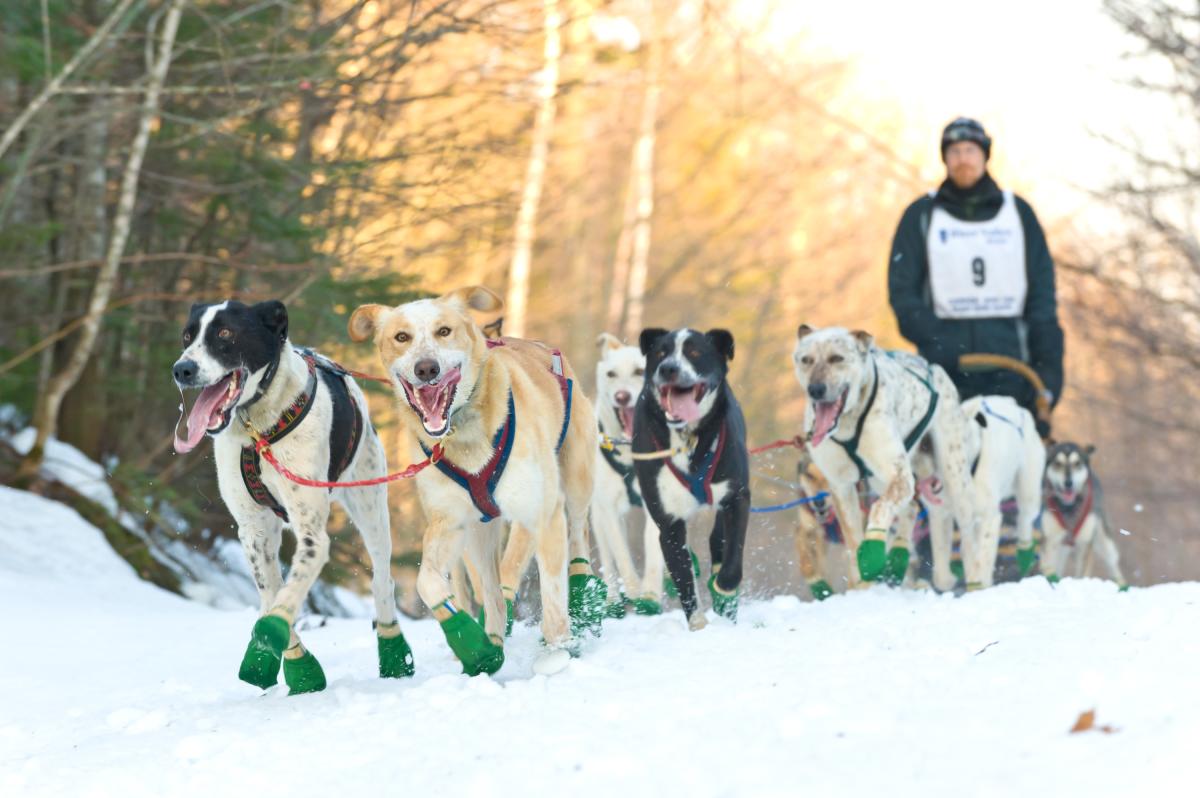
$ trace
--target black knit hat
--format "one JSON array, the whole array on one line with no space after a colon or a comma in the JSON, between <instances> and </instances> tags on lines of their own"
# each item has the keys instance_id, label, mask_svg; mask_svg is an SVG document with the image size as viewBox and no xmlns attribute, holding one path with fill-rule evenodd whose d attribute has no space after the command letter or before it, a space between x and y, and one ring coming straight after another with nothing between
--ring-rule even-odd
<instances>
[{"instance_id":1,"label":"black knit hat","mask_svg":"<svg viewBox=\"0 0 1200 798\"><path fill-rule=\"evenodd\" d=\"M990 158L991 140L981 124L976 120L960 116L947 125L943 131L941 141L941 149L942 159L945 160L945 151L952 144L962 141L971 141L979 145L982 149L986 158Z\"/></svg>"}]
</instances>

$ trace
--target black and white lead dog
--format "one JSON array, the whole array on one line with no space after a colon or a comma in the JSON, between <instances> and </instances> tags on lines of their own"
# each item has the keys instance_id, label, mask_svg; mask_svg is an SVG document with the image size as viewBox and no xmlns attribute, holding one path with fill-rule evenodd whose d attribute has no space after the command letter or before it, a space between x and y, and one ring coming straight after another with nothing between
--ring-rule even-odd
<instances>
[{"instance_id":1,"label":"black and white lead dog","mask_svg":"<svg viewBox=\"0 0 1200 798\"><path fill-rule=\"evenodd\" d=\"M743 550L750 509L749 459L746 447L746 426L742 411L725 377L734 354L734 338L728 331L717 329L704 333L689 329L676 330L646 329L640 335L640 348L646 356L645 381L635 409L633 453L674 452L661 458L635 460L635 468L645 506L659 530L661 548L691 629L701 629L707 624L698 604L687 539L686 521L703 505L711 505L718 511L709 541L713 569L708 584L715 612L736 621L739 586L742 578Z\"/></svg>"},{"instance_id":2,"label":"black and white lead dog","mask_svg":"<svg viewBox=\"0 0 1200 798\"><path fill-rule=\"evenodd\" d=\"M391 544L386 485L330 489L295 484L263 462L254 444L255 437L265 438L278 461L294 473L314 481L361 480L386 474L385 451L369 419L367 405L360 388L341 368L316 353L293 346L288 339L288 314L282 302L270 301L250 306L235 301L194 305L182 334L183 351L172 370L179 390L200 389L186 420L186 438L175 437L175 450L181 454L193 450L207 434L213 438L220 495L237 523L239 535L260 596L262 617L257 622L238 676L263 689L276 683L282 660L285 679L292 693L323 689L326 680L316 659L304 649L292 625L329 555L327 524L331 499L338 499L362 534L372 565L381 677L409 676L413 671L412 655L396 618L394 586L390 573ZM285 582L282 577L278 553L285 524L294 532L298 546Z\"/></svg>"}]
</instances>

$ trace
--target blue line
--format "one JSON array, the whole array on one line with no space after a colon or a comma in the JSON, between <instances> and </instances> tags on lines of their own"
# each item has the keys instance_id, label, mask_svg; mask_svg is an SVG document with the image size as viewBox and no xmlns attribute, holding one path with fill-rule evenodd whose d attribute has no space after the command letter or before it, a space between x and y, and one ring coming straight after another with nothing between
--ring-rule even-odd
<instances>
[{"instance_id":1,"label":"blue line","mask_svg":"<svg viewBox=\"0 0 1200 798\"><path fill-rule=\"evenodd\" d=\"M750 513L767 513L780 511L811 503L820 499L826 498L830 495L826 492L822 492L812 497L802 497L792 501L783 504L761 507L750 507Z\"/></svg>"}]
</instances>

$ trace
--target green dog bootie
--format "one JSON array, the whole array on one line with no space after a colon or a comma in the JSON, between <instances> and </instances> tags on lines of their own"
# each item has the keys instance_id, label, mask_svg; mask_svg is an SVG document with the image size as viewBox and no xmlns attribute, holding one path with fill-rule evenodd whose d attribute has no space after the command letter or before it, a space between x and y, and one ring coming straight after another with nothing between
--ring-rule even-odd
<instances>
[{"instance_id":1,"label":"green dog bootie","mask_svg":"<svg viewBox=\"0 0 1200 798\"><path fill-rule=\"evenodd\" d=\"M277 684L282 655L290 640L291 633L290 626L284 618L276 615L267 615L260 618L253 627L251 639L248 645L239 670L239 679L265 690Z\"/></svg>"},{"instance_id":2,"label":"green dog bootie","mask_svg":"<svg viewBox=\"0 0 1200 798\"><path fill-rule=\"evenodd\" d=\"M666 595L671 598L678 598L678 590L669 572L664 575L663 590ZM689 547L688 551L691 560L694 579L699 580L701 575L699 562L696 553Z\"/></svg>"},{"instance_id":3,"label":"green dog bootie","mask_svg":"<svg viewBox=\"0 0 1200 798\"><path fill-rule=\"evenodd\" d=\"M1046 575L1046 580L1052 585L1057 584L1060 580L1059 575L1055 573L1051 573Z\"/></svg>"},{"instance_id":4,"label":"green dog bootie","mask_svg":"<svg viewBox=\"0 0 1200 798\"><path fill-rule=\"evenodd\" d=\"M514 612L514 603L513 599L505 598L506 608L506 620L505 637L511 637L515 617ZM479 611L478 618L478 624L482 627L486 627L486 612L481 604Z\"/></svg>"},{"instance_id":5,"label":"green dog bootie","mask_svg":"<svg viewBox=\"0 0 1200 798\"><path fill-rule=\"evenodd\" d=\"M412 651L403 634L399 632L399 624L395 624L378 628L381 633L377 633L379 672L380 678L400 678L413 676L415 672L415 665Z\"/></svg>"},{"instance_id":6,"label":"green dog bootie","mask_svg":"<svg viewBox=\"0 0 1200 798\"><path fill-rule=\"evenodd\" d=\"M1021 578L1028 576L1031 572L1037 559L1036 546L1031 544L1029 548L1024 548L1018 547L1017 552L1017 561Z\"/></svg>"},{"instance_id":7,"label":"green dog bootie","mask_svg":"<svg viewBox=\"0 0 1200 798\"><path fill-rule=\"evenodd\" d=\"M299 658L283 658L283 669L285 681L289 688L289 695L323 691L327 686L325 674L317 659L305 649Z\"/></svg>"},{"instance_id":8,"label":"green dog bootie","mask_svg":"<svg viewBox=\"0 0 1200 798\"><path fill-rule=\"evenodd\" d=\"M458 609L452 616L441 623L448 644L462 664L464 673L470 676L474 676L484 673L491 675L498 671L504 662L503 649L490 640L480 625L464 611Z\"/></svg>"},{"instance_id":9,"label":"green dog bootie","mask_svg":"<svg viewBox=\"0 0 1200 798\"><path fill-rule=\"evenodd\" d=\"M1119 585L1119 592L1128 592L1130 588L1130 584L1124 583Z\"/></svg>"},{"instance_id":10,"label":"green dog bootie","mask_svg":"<svg viewBox=\"0 0 1200 798\"><path fill-rule=\"evenodd\" d=\"M887 585L898 586L904 582L909 563L910 553L906 547L894 546L887 554L887 563L884 570L884 580Z\"/></svg>"},{"instance_id":11,"label":"green dog bootie","mask_svg":"<svg viewBox=\"0 0 1200 798\"><path fill-rule=\"evenodd\" d=\"M833 590L826 580L822 579L814 582L809 585L811 596L816 601L822 601L833 595Z\"/></svg>"},{"instance_id":12,"label":"green dog bootie","mask_svg":"<svg viewBox=\"0 0 1200 798\"><path fill-rule=\"evenodd\" d=\"M635 614L645 616L653 616L662 614L663 610L662 603L651 597L642 597L632 600L632 603Z\"/></svg>"},{"instance_id":13,"label":"green dog bootie","mask_svg":"<svg viewBox=\"0 0 1200 798\"><path fill-rule=\"evenodd\" d=\"M962 582L965 578L965 570L962 561L958 559L951 560L950 569L958 582Z\"/></svg>"},{"instance_id":14,"label":"green dog bootie","mask_svg":"<svg viewBox=\"0 0 1200 798\"><path fill-rule=\"evenodd\" d=\"M882 540L866 540L857 548L857 561L861 577L866 581L875 581L879 579L885 568L887 561L886 543Z\"/></svg>"},{"instance_id":15,"label":"green dog bootie","mask_svg":"<svg viewBox=\"0 0 1200 798\"><path fill-rule=\"evenodd\" d=\"M621 619L625 617L627 613L626 606L628 600L621 594L618 600L607 603L605 607L604 617L611 619Z\"/></svg>"},{"instance_id":16,"label":"green dog bootie","mask_svg":"<svg viewBox=\"0 0 1200 798\"><path fill-rule=\"evenodd\" d=\"M606 616L607 587L600 578L590 573L576 573L568 576L568 609L571 625L572 635L577 636L583 631L588 631L597 636L600 636L602 619ZM589 565L586 559L578 558L571 561L572 565Z\"/></svg>"},{"instance_id":17,"label":"green dog bootie","mask_svg":"<svg viewBox=\"0 0 1200 798\"><path fill-rule=\"evenodd\" d=\"M738 599L741 588L735 588L732 593L725 593L718 588L716 584L717 573L713 573L707 583L712 601L713 609L715 613L736 623L738 611Z\"/></svg>"}]
</instances>

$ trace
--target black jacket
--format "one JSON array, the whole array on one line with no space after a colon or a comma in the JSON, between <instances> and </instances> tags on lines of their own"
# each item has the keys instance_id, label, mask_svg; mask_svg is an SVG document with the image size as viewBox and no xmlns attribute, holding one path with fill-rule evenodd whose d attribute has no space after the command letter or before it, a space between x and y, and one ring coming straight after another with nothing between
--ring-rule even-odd
<instances>
[{"instance_id":1,"label":"black jacket","mask_svg":"<svg viewBox=\"0 0 1200 798\"><path fill-rule=\"evenodd\" d=\"M1064 336L1057 319L1054 267L1042 230L1031 207L1021 197L1014 197L1024 234L1028 290L1023 318L941 319L935 315L929 291L927 236L932 210L936 204L956 218L968 221L984 221L995 217L1003 205L1003 193L987 174L968 191L960 191L947 179L933 197L923 196L907 207L896 231L889 263L889 298L903 336L916 345L921 356L944 367L964 398L982 394L1007 394L1032 411L1035 391L1019 374L1005 370L966 373L957 368L958 355L969 353L992 353L1023 359L1033 367L1057 401L1063 389ZM1020 326L1025 325L1026 351L1022 351Z\"/></svg>"}]
</instances>

